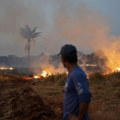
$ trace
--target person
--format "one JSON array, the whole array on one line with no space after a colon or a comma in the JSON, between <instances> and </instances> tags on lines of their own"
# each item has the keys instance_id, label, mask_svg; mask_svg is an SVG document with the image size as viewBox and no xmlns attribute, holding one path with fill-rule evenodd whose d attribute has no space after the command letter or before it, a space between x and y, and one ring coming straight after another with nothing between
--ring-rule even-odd
<instances>
[{"instance_id":1,"label":"person","mask_svg":"<svg viewBox=\"0 0 120 120\"><path fill-rule=\"evenodd\" d=\"M64 109L63 120L89 120L88 116L88 112L89 104L91 100L91 94L90 94L88 82L87 77L84 71L79 67L77 61L78 63L77 56L77 51L76 47L70 44L67 44L62 47L60 52L61 58L61 60L65 68L67 68L68 72L68 74L65 85L64 92Z\"/></svg>"}]
</instances>

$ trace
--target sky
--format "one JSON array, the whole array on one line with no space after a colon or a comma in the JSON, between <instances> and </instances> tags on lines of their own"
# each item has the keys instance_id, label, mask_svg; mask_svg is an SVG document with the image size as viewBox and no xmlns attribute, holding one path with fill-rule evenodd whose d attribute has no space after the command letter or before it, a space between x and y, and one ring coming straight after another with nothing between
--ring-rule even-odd
<instances>
[{"instance_id":1,"label":"sky","mask_svg":"<svg viewBox=\"0 0 120 120\"><path fill-rule=\"evenodd\" d=\"M120 13L119 15L120 7L120 0L0 0L0 56L7 55L11 55L24 56L26 55L25 48L26 41L20 34L20 28L22 28L26 25L28 25L32 28L38 26L38 31L42 32L36 40L36 42L31 44L31 55L38 55L43 52L47 54L54 54L58 53L61 47L65 44L74 44L77 48L79 50L85 53L90 53L94 51L102 48L102 46L107 46L108 44L112 44L112 40L116 42L120 41L119 36L120 38Z\"/></svg>"}]
</instances>

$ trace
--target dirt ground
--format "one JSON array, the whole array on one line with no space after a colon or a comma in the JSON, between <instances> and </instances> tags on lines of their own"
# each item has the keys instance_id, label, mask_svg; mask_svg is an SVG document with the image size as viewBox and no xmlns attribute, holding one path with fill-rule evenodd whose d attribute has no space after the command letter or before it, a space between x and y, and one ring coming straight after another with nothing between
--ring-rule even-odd
<instances>
[{"instance_id":1,"label":"dirt ground","mask_svg":"<svg viewBox=\"0 0 120 120\"><path fill-rule=\"evenodd\" d=\"M17 80L0 80L0 120L60 120L62 119L63 109L63 85L58 84L57 82L53 82L42 80L33 80L29 81ZM90 87L92 95L92 101L90 105L89 113L91 120L119 120L120 118L120 89L120 80L116 79L116 81L112 80L98 81L90 81Z\"/></svg>"}]
</instances>

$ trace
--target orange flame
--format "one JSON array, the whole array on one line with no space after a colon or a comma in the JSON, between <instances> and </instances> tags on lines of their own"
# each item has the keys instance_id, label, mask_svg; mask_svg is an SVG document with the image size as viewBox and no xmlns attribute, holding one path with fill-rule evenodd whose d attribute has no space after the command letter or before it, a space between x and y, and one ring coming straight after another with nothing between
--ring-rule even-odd
<instances>
[{"instance_id":1,"label":"orange flame","mask_svg":"<svg viewBox=\"0 0 120 120\"><path fill-rule=\"evenodd\" d=\"M109 73L116 72L120 72L120 51L119 44L114 42L113 40L111 44L108 44L107 48L106 46L105 46L102 51L102 52L103 53L99 52L97 54L102 60L105 56L106 60L106 66L105 67L107 72Z\"/></svg>"},{"instance_id":2,"label":"orange flame","mask_svg":"<svg viewBox=\"0 0 120 120\"><path fill-rule=\"evenodd\" d=\"M34 79L39 79L41 77L38 75L34 75Z\"/></svg>"},{"instance_id":3,"label":"orange flame","mask_svg":"<svg viewBox=\"0 0 120 120\"><path fill-rule=\"evenodd\" d=\"M4 67L0 67L0 70L11 70L11 71L15 69L11 67L6 67L2 66Z\"/></svg>"},{"instance_id":4,"label":"orange flame","mask_svg":"<svg viewBox=\"0 0 120 120\"><path fill-rule=\"evenodd\" d=\"M40 79L41 77L45 77L44 78L52 75L52 73L45 70L43 70L41 74L35 75L34 74L34 79Z\"/></svg>"},{"instance_id":5,"label":"orange flame","mask_svg":"<svg viewBox=\"0 0 120 120\"><path fill-rule=\"evenodd\" d=\"M44 77L52 76L51 75L51 73L44 70L44 72L43 70L41 75Z\"/></svg>"},{"instance_id":6,"label":"orange flame","mask_svg":"<svg viewBox=\"0 0 120 120\"><path fill-rule=\"evenodd\" d=\"M120 72L120 67L117 67L115 71L118 72Z\"/></svg>"}]
</instances>

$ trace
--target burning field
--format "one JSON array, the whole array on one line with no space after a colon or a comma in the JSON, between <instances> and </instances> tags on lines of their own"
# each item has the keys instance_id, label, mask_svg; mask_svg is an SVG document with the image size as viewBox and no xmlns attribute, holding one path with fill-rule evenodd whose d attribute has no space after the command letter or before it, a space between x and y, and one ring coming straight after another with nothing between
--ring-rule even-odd
<instances>
[{"instance_id":1,"label":"burning field","mask_svg":"<svg viewBox=\"0 0 120 120\"><path fill-rule=\"evenodd\" d=\"M56 55L52 56L46 56L42 54L36 61L34 58L34 62L29 69L25 68L2 66L0 66L0 107L1 105L0 114L0 120L61 120L63 113L63 91L66 77L67 73L63 67L60 62L60 58ZM119 61L115 59L117 52L116 54L110 53L104 49L103 53L99 52L90 54L91 55L78 54L78 63L84 70L87 74L89 79L90 87L92 95L92 101L90 105L90 109L89 112L91 120L118 120L120 111L119 109L120 105L120 66Z\"/></svg>"},{"instance_id":2,"label":"burning field","mask_svg":"<svg viewBox=\"0 0 120 120\"><path fill-rule=\"evenodd\" d=\"M64 44L72 44L76 46L78 53L78 63L87 74L90 81L90 87L92 94L92 100L89 113L91 120L120 120L120 49L120 13L119 15L120 8L120 4L119 0L114 1L110 0L102 0L56 0L30 0L29 2L26 0L0 0L0 120L61 120L63 112L63 92L65 80L67 73L61 63L60 56L57 55ZM34 44L36 40L36 44Z\"/></svg>"},{"instance_id":3,"label":"burning field","mask_svg":"<svg viewBox=\"0 0 120 120\"><path fill-rule=\"evenodd\" d=\"M25 78L26 76L17 74L17 75L13 74L12 76L8 75L4 76L5 75L0 75L0 107L1 105L0 114L0 120L60 120L62 119L63 109L63 91L66 75L64 74L53 75L48 72L41 72L43 73L39 75L39 77L32 76L31 79L27 80ZM120 117L119 118L120 108L119 110L120 104L120 73L116 72L111 74L103 75L100 73L96 73L89 76L90 81L90 87L92 94L92 101L91 103L89 112L91 120L118 120Z\"/></svg>"},{"instance_id":4,"label":"burning field","mask_svg":"<svg viewBox=\"0 0 120 120\"><path fill-rule=\"evenodd\" d=\"M62 115L62 95L60 95L62 87L54 85L53 84L52 82L46 82L47 78L43 77L42 78L42 79L37 80L31 77L31 79L27 80L20 76L17 77L13 75L12 77L8 76L0 76L0 107L1 105L0 114L0 120L7 120L5 119L12 120L52 120L61 119ZM52 98L56 96L56 100ZM59 101L57 103L57 100L61 100Z\"/></svg>"}]
</instances>

